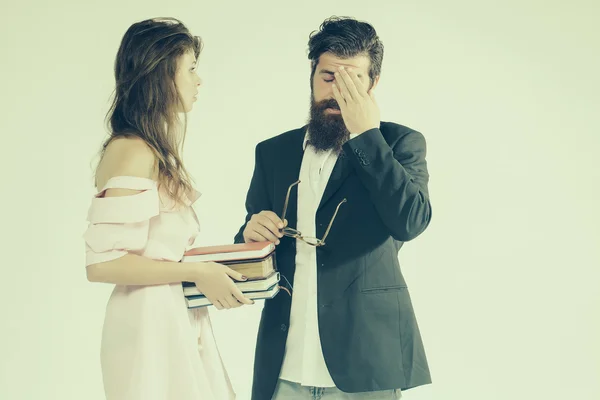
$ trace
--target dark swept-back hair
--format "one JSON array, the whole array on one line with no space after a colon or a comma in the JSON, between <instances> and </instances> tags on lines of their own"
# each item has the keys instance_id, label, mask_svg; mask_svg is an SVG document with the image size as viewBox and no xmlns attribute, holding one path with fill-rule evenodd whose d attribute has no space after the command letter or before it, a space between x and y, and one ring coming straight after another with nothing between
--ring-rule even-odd
<instances>
[{"instance_id":1,"label":"dark swept-back hair","mask_svg":"<svg viewBox=\"0 0 600 400\"><path fill-rule=\"evenodd\" d=\"M350 58L359 55L364 55L370 57L370 67L369 71L370 83L372 85L376 77L380 76L384 52L384 47L373 26L366 22L359 21L351 17L342 17L332 16L324 21L321 25L319 31L314 31L309 35L308 52L308 57L312 64L311 81L311 85L320 56L326 52L330 52L337 57L342 58Z\"/></svg>"},{"instance_id":2,"label":"dark swept-back hair","mask_svg":"<svg viewBox=\"0 0 600 400\"><path fill-rule=\"evenodd\" d=\"M109 130L109 138L102 144L101 157L112 140L121 137L138 137L146 143L156 156L159 182L173 199L180 203L183 193L188 193L192 187L191 180L182 162L181 150L185 137L187 117L182 125L179 115L183 102L175 83L179 57L190 51L194 53L197 59L202 49L202 41L198 36L193 36L182 22L174 18L155 18L137 22L130 26L123 37L115 60L114 69L116 84L113 101L106 117Z\"/></svg>"}]
</instances>

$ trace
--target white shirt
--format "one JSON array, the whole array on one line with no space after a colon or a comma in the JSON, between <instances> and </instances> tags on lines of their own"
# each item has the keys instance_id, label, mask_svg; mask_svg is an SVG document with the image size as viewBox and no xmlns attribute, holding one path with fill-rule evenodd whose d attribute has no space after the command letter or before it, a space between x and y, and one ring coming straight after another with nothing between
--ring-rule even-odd
<instances>
[{"instance_id":1,"label":"white shirt","mask_svg":"<svg viewBox=\"0 0 600 400\"><path fill-rule=\"evenodd\" d=\"M334 383L324 361L318 327L317 298L317 269L316 248L307 244L301 240L296 240L295 270L289 328L283 364L280 374L280 378L306 386L323 387L336 387ZM304 140L304 153L299 176L301 182L298 186L297 230L301 232L303 236L316 236L316 212L334 167L337 160L337 155L331 151L317 153L312 146L307 146L308 132ZM357 135L350 135L351 139Z\"/></svg>"}]
</instances>

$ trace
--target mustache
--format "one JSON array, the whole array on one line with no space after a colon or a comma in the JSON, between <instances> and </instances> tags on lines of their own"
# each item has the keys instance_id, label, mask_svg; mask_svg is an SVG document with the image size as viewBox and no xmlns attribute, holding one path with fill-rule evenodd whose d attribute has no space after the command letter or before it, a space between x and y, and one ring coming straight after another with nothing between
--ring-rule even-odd
<instances>
[{"instance_id":1,"label":"mustache","mask_svg":"<svg viewBox=\"0 0 600 400\"><path fill-rule=\"evenodd\" d=\"M315 109L321 111L323 111L328 108L334 109L336 110L340 110L340 108L338 102L334 99L326 99L328 100L323 100L317 103L315 103Z\"/></svg>"}]
</instances>

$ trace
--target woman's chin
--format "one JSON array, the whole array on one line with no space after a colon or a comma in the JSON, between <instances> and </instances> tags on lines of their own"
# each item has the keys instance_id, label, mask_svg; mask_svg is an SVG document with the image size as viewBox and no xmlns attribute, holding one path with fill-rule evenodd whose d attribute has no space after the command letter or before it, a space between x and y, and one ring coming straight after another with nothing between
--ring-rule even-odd
<instances>
[{"instance_id":1,"label":"woman's chin","mask_svg":"<svg viewBox=\"0 0 600 400\"><path fill-rule=\"evenodd\" d=\"M180 107L178 110L178 113L183 114L185 114L191 112L193 108L193 105L191 104L189 105L184 107Z\"/></svg>"}]
</instances>

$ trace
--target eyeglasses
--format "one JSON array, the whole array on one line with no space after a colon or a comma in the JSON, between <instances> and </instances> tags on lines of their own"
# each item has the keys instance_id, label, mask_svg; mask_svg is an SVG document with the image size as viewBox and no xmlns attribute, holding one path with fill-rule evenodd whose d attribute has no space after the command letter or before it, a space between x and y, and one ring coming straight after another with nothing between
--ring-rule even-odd
<instances>
[{"instance_id":1,"label":"eyeglasses","mask_svg":"<svg viewBox=\"0 0 600 400\"><path fill-rule=\"evenodd\" d=\"M348 201L345 197L337 206L335 211L331 219L322 239L319 239L315 237L307 237L303 236L301 232L293 228L287 227L283 228L282 232L284 236L285 236L301 240L310 245L317 247L324 246L326 237L327 237L340 207L344 203ZM284 204L281 220L285 220L285 218L290 194L292 188L297 185L302 181L299 180L293 183L289 186Z\"/></svg>"}]
</instances>

